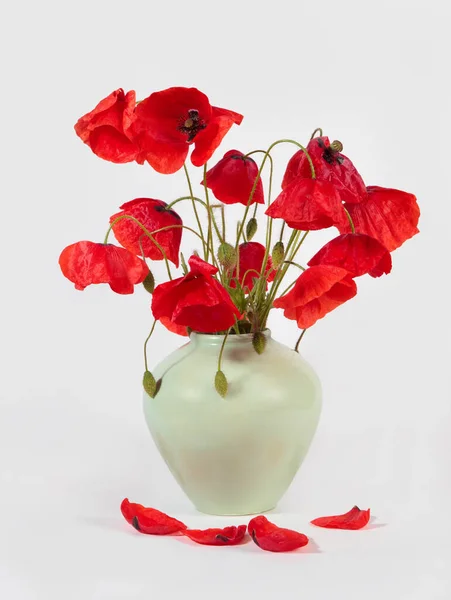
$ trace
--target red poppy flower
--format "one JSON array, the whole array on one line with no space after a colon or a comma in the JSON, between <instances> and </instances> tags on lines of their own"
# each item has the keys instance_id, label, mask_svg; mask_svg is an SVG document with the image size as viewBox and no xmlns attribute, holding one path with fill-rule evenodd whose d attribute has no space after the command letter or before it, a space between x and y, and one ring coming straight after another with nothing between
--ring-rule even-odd
<instances>
[{"instance_id":1,"label":"red poppy flower","mask_svg":"<svg viewBox=\"0 0 451 600\"><path fill-rule=\"evenodd\" d=\"M158 535L166 535L183 532L186 528L185 524L154 508L147 508L140 504L134 503L130 503L126 497L121 504L121 511L126 521L134 527L138 531L145 534Z\"/></svg>"},{"instance_id":2,"label":"red poppy flower","mask_svg":"<svg viewBox=\"0 0 451 600\"><path fill-rule=\"evenodd\" d=\"M124 204L120 207L122 211L111 216L110 223L120 216L127 215L131 216L138 220L150 233L161 228L169 226L173 227L155 234L154 239L163 249L168 259L179 267L179 253L182 234L182 219L173 209L167 210L167 205L164 201L147 198L137 198ZM153 260L163 260L163 254L150 238L145 234L138 224L130 219L122 219L113 226L114 235L120 244L135 254L141 255L140 240L145 256Z\"/></svg>"},{"instance_id":3,"label":"red poppy flower","mask_svg":"<svg viewBox=\"0 0 451 600\"><path fill-rule=\"evenodd\" d=\"M155 319L168 318L177 325L188 327L195 331L206 333L212 333L225 330L232 326L241 315L225 289L213 276L218 272L217 268L205 262L197 256L193 255L189 260L190 271L186 276L158 285L154 292L152 302L152 311Z\"/></svg>"},{"instance_id":4,"label":"red poppy flower","mask_svg":"<svg viewBox=\"0 0 451 600\"><path fill-rule=\"evenodd\" d=\"M366 510L361 510L355 505L349 512L341 515L329 516L317 518L311 521L311 523L317 526L327 528L336 529L357 530L366 526L370 519L370 509Z\"/></svg>"},{"instance_id":5,"label":"red poppy flower","mask_svg":"<svg viewBox=\"0 0 451 600\"><path fill-rule=\"evenodd\" d=\"M417 227L420 214L420 210L414 195L403 191L375 186L369 186L366 197L358 204L344 204L350 214L357 232L369 235L381 242L390 252L401 246L407 240L419 232ZM350 224L344 220L338 227L341 234L350 231Z\"/></svg>"},{"instance_id":6,"label":"red poppy flower","mask_svg":"<svg viewBox=\"0 0 451 600\"><path fill-rule=\"evenodd\" d=\"M211 106L207 96L195 88L173 87L168 89L154 93L138 104L135 111L136 119L133 125L133 133L141 151L137 159L141 165L146 159L156 171L166 174L174 173L183 166L188 153L189 145L194 144L191 160L195 166L202 166L207 162L233 124L240 124L243 118L239 113Z\"/></svg>"},{"instance_id":7,"label":"red poppy flower","mask_svg":"<svg viewBox=\"0 0 451 600\"><path fill-rule=\"evenodd\" d=\"M366 195L365 185L360 175L350 160L339 151L341 145L338 141L331 146L328 136L312 138L306 148L314 165L316 178L321 181L326 181L334 185L341 200L348 202L360 202ZM290 185L296 177L311 178L310 164L303 151L299 150L289 161L282 183L283 190Z\"/></svg>"},{"instance_id":8,"label":"red poppy flower","mask_svg":"<svg viewBox=\"0 0 451 600\"><path fill-rule=\"evenodd\" d=\"M135 91L129 91L126 95L123 89L118 89L104 99L90 112L79 119L75 126L76 133L92 150L95 154L104 159L116 163L126 163L136 160L138 153L138 148L133 141L130 129L135 107Z\"/></svg>"},{"instance_id":9,"label":"red poppy flower","mask_svg":"<svg viewBox=\"0 0 451 600\"><path fill-rule=\"evenodd\" d=\"M264 516L259 516L252 519L248 525L248 531L256 545L264 550L274 552L281 552L292 551L307 545L309 541L307 536L299 532L285 528L281 528L271 522Z\"/></svg>"},{"instance_id":10,"label":"red poppy flower","mask_svg":"<svg viewBox=\"0 0 451 600\"><path fill-rule=\"evenodd\" d=\"M134 290L134 285L143 282L149 271L144 261L135 256L127 250L110 244L104 244L87 241L81 241L66 247L62 252L59 258L59 263L64 276L75 284L76 289L83 290L90 284L108 283L112 290L120 294L131 294Z\"/></svg>"},{"instance_id":11,"label":"red poppy flower","mask_svg":"<svg viewBox=\"0 0 451 600\"><path fill-rule=\"evenodd\" d=\"M314 179L296 178L284 189L266 211L266 215L275 218L282 218L291 228L305 231L323 229L342 223L345 216L337 190L331 183Z\"/></svg>"},{"instance_id":12,"label":"red poppy flower","mask_svg":"<svg viewBox=\"0 0 451 600\"><path fill-rule=\"evenodd\" d=\"M170 318L166 317L161 317L159 320L162 325L171 332L182 336L188 336L188 330L186 326L179 325L171 321Z\"/></svg>"},{"instance_id":13,"label":"red poppy flower","mask_svg":"<svg viewBox=\"0 0 451 600\"><path fill-rule=\"evenodd\" d=\"M241 286L248 294L254 287L254 279L259 277L262 268L265 252L265 247L261 244L257 242L247 242L239 245L239 279ZM270 255L265 270L265 274L269 273L267 281L272 282L275 276L275 272L272 268L272 263ZM234 269L230 283L230 287L235 288L236 284L237 270Z\"/></svg>"},{"instance_id":14,"label":"red poppy flower","mask_svg":"<svg viewBox=\"0 0 451 600\"><path fill-rule=\"evenodd\" d=\"M196 530L188 529L184 530L183 534L195 542L200 544L217 546L236 545L242 542L246 534L247 526L245 525L237 526L229 526L222 529L220 528L212 528L204 530Z\"/></svg>"},{"instance_id":15,"label":"red poppy flower","mask_svg":"<svg viewBox=\"0 0 451 600\"><path fill-rule=\"evenodd\" d=\"M272 305L276 308L283 308L285 317L297 321L298 327L304 329L310 327L318 320L357 294L356 284L346 270L338 267L326 265L317 265L309 268L300 275L291 291L285 295L276 299Z\"/></svg>"},{"instance_id":16,"label":"red poppy flower","mask_svg":"<svg viewBox=\"0 0 451 600\"><path fill-rule=\"evenodd\" d=\"M392 266L391 256L387 249L379 242L375 239L367 235L358 233L342 234L329 242L308 262L308 266L325 265L329 265L339 267L345 269L353 277L360 276L368 273L373 277L380 277L381 275L390 273Z\"/></svg>"},{"instance_id":17,"label":"red poppy flower","mask_svg":"<svg viewBox=\"0 0 451 600\"><path fill-rule=\"evenodd\" d=\"M242 153L236 150L232 150L227 152L221 160L212 168L206 174L206 179L207 187L210 188L217 199L226 204L240 203L246 206L248 204L251 192L258 174L259 169L256 163L251 157L247 157ZM260 177L250 204L259 203L264 203L263 185Z\"/></svg>"}]
</instances>

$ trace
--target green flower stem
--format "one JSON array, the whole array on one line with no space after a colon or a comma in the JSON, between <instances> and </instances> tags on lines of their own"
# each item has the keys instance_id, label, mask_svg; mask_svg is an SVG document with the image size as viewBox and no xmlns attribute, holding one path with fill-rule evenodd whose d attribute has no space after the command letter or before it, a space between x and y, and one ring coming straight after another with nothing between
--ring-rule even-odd
<instances>
[{"instance_id":1,"label":"green flower stem","mask_svg":"<svg viewBox=\"0 0 451 600\"><path fill-rule=\"evenodd\" d=\"M218 359L218 371L221 371L221 364L226 341L230 332L231 328L230 327L224 337L221 347Z\"/></svg>"},{"instance_id":2,"label":"green flower stem","mask_svg":"<svg viewBox=\"0 0 451 600\"><path fill-rule=\"evenodd\" d=\"M158 320L154 320L151 330L144 343L144 354L145 370L148 371L147 351L147 346L148 342L154 331L157 321Z\"/></svg>"},{"instance_id":3,"label":"green flower stem","mask_svg":"<svg viewBox=\"0 0 451 600\"><path fill-rule=\"evenodd\" d=\"M204 256L205 260L208 260L208 243L206 246L205 238L203 230L196 206L195 199L191 182L186 163L184 163L184 169L192 202L193 209L199 230L200 235L203 242Z\"/></svg>"},{"instance_id":4,"label":"green flower stem","mask_svg":"<svg viewBox=\"0 0 451 600\"><path fill-rule=\"evenodd\" d=\"M299 264L295 262L291 261L283 261L283 265L284 264L292 265L297 267L303 271L307 270L306 269L306 268Z\"/></svg>"},{"instance_id":5,"label":"green flower stem","mask_svg":"<svg viewBox=\"0 0 451 600\"><path fill-rule=\"evenodd\" d=\"M176 199L171 202L166 206L166 210L169 210L178 203L182 201L188 200L195 201L201 204L206 208L207 206L205 202L201 199L197 197L191 196L183 196Z\"/></svg>"},{"instance_id":6,"label":"green flower stem","mask_svg":"<svg viewBox=\"0 0 451 600\"><path fill-rule=\"evenodd\" d=\"M350 214L343 204L343 209L345 212L351 228L352 233L355 233L355 227L352 219Z\"/></svg>"},{"instance_id":7,"label":"green flower stem","mask_svg":"<svg viewBox=\"0 0 451 600\"><path fill-rule=\"evenodd\" d=\"M208 263L208 254L210 250L214 261L215 256L213 244L212 227L212 216L206 179L207 169L207 163L205 163L203 170L203 184L205 192L206 201L208 216L208 221L207 244L207 257L206 259Z\"/></svg>"},{"instance_id":8,"label":"green flower stem","mask_svg":"<svg viewBox=\"0 0 451 600\"><path fill-rule=\"evenodd\" d=\"M291 284L283 291L283 293L279 296L282 297L286 294L287 294L290 289L294 286L297 280L292 281L294 282L289 283Z\"/></svg>"},{"instance_id":9,"label":"green flower stem","mask_svg":"<svg viewBox=\"0 0 451 600\"><path fill-rule=\"evenodd\" d=\"M114 220L110 225L109 229L108 229L103 243L107 245L109 235L112 229L116 223L123 219L128 219L134 222L142 229L144 233L155 245L159 249L163 256L168 274L170 280L173 280L167 256L164 250L158 242L154 238L153 236L147 229L139 220L132 216L128 215L121 215Z\"/></svg>"},{"instance_id":10,"label":"green flower stem","mask_svg":"<svg viewBox=\"0 0 451 600\"><path fill-rule=\"evenodd\" d=\"M308 329L304 329L300 335L298 339L294 348L294 351L296 352L300 351L298 349L301 341L304 335L307 330Z\"/></svg>"},{"instance_id":11,"label":"green flower stem","mask_svg":"<svg viewBox=\"0 0 451 600\"><path fill-rule=\"evenodd\" d=\"M220 230L216 220L215 214L213 209L218 208L222 210L223 213L223 206L221 205L211 205L212 221L215 231L220 243L224 243L225 239L223 235ZM224 217L222 217L222 223L224 229Z\"/></svg>"},{"instance_id":12,"label":"green flower stem","mask_svg":"<svg viewBox=\"0 0 451 600\"><path fill-rule=\"evenodd\" d=\"M286 223L287 222L283 221L280 232L279 241L283 241L283 236Z\"/></svg>"},{"instance_id":13,"label":"green flower stem","mask_svg":"<svg viewBox=\"0 0 451 600\"><path fill-rule=\"evenodd\" d=\"M311 140L315 137L316 133L320 132L320 137L324 136L323 135L323 131L322 128L316 128L313 132L310 139Z\"/></svg>"}]
</instances>

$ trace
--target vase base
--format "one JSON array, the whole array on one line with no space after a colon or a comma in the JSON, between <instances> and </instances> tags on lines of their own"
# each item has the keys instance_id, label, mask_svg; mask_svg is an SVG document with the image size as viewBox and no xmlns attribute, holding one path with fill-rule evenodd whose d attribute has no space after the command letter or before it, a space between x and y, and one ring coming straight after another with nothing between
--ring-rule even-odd
<instances>
[{"instance_id":1,"label":"vase base","mask_svg":"<svg viewBox=\"0 0 451 600\"><path fill-rule=\"evenodd\" d=\"M275 509L277 507L274 506L267 508L252 510L248 509L232 511L222 510L217 510L202 508L198 506L194 506L200 513L217 516L230 516L228 517L237 516L251 516L269 512Z\"/></svg>"}]
</instances>

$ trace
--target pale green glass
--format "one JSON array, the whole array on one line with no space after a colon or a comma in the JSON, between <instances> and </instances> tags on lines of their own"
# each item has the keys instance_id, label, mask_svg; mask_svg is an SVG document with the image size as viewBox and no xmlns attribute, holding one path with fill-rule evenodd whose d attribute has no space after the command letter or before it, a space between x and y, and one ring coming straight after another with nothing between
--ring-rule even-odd
<instances>
[{"instance_id":1,"label":"pale green glass","mask_svg":"<svg viewBox=\"0 0 451 600\"><path fill-rule=\"evenodd\" d=\"M224 338L220 335L191 334L190 341L165 359L153 372L157 380L161 378L161 388L154 399L144 393L144 410L147 423L157 447L177 481L199 511L219 515L239 515L260 513L274 508L291 483L308 450L317 426L321 409L321 389L318 377L308 363L297 353L272 339L268 329L265 333L267 343L264 352L259 356L252 347L252 335L230 335L226 341L221 368L228 379L229 389L225 399L215 391L214 381L220 349Z\"/></svg>"}]
</instances>

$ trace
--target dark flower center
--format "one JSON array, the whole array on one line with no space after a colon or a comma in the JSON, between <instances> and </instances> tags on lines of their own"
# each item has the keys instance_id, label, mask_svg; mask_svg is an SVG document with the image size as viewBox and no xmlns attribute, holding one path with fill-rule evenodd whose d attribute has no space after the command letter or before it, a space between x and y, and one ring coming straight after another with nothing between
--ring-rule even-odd
<instances>
[{"instance_id":1,"label":"dark flower center","mask_svg":"<svg viewBox=\"0 0 451 600\"><path fill-rule=\"evenodd\" d=\"M323 140L319 138L318 144L324 151L322 157L327 163L331 165L338 164L342 164L344 160L343 156L340 155L340 152L344 149L342 143L337 140L332 142L330 146L326 146Z\"/></svg>"},{"instance_id":2,"label":"dark flower center","mask_svg":"<svg viewBox=\"0 0 451 600\"><path fill-rule=\"evenodd\" d=\"M180 119L180 123L178 127L178 130L187 135L187 143L191 143L194 139L198 132L205 128L207 126L204 120L200 118L198 110L194 109L190 109L188 112L188 118L183 117Z\"/></svg>"}]
</instances>

